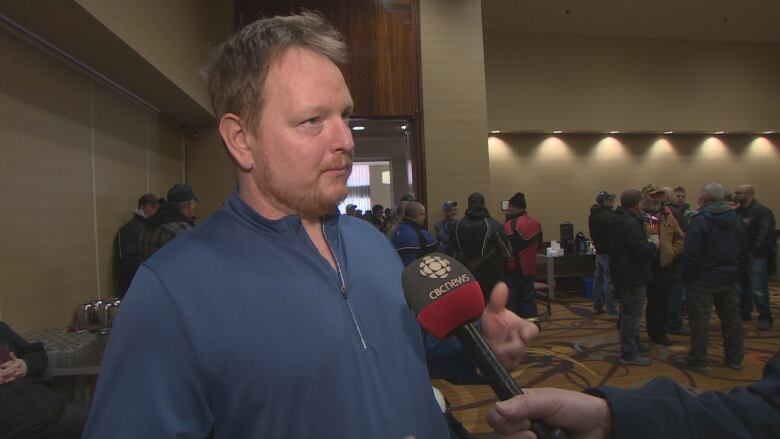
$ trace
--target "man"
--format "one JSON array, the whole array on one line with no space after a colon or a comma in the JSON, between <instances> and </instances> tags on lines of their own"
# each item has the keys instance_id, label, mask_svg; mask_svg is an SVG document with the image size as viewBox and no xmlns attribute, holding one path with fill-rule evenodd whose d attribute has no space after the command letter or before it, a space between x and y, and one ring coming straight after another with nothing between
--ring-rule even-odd
<instances>
[{"instance_id":1,"label":"man","mask_svg":"<svg viewBox=\"0 0 780 439\"><path fill-rule=\"evenodd\" d=\"M529 437L530 418L566 430L569 438L607 439L708 438L774 439L780 430L780 354L776 354L766 366L761 380L744 388L735 388L727 394L715 391L705 392L695 396L668 378L656 378L639 389L622 389L607 387L589 389L582 393L559 389L526 389L523 395L498 403L488 415L487 422L503 437Z\"/></svg>"},{"instance_id":2,"label":"man","mask_svg":"<svg viewBox=\"0 0 780 439\"><path fill-rule=\"evenodd\" d=\"M384 207L380 204L376 204L372 207L371 214L372 214L371 219L372 224L379 230L381 231L383 228L386 220L384 212Z\"/></svg>"},{"instance_id":3,"label":"man","mask_svg":"<svg viewBox=\"0 0 780 439\"><path fill-rule=\"evenodd\" d=\"M353 204L347 204L347 206L345 208L345 213L346 215L355 217L356 215L356 213L357 205Z\"/></svg>"},{"instance_id":4,"label":"man","mask_svg":"<svg viewBox=\"0 0 780 439\"><path fill-rule=\"evenodd\" d=\"M597 314L604 312L603 307L606 307L608 319L616 319L618 315L614 300L614 289L610 273L607 240L607 236L611 233L615 195L602 190L597 196L595 202L591 208L589 218L589 232L596 251L593 296L593 311Z\"/></svg>"},{"instance_id":5,"label":"man","mask_svg":"<svg viewBox=\"0 0 780 439\"><path fill-rule=\"evenodd\" d=\"M684 217L682 212L676 202L677 198L676 194L671 187L663 187L659 189L662 194L661 199L661 205L671 211L684 234L686 232L688 221Z\"/></svg>"},{"instance_id":6,"label":"man","mask_svg":"<svg viewBox=\"0 0 780 439\"><path fill-rule=\"evenodd\" d=\"M133 211L133 218L121 227L117 235L115 242L115 252L119 276L119 297L122 298L126 292L141 262L139 254L140 239L146 224L147 218L151 218L159 208L159 200L154 194L148 193L140 197L137 204L137 209Z\"/></svg>"},{"instance_id":7,"label":"man","mask_svg":"<svg viewBox=\"0 0 780 439\"><path fill-rule=\"evenodd\" d=\"M667 302L666 319L666 328L669 333L680 335L689 335L683 326L682 312L685 293L680 267L679 258L672 263L672 282L669 293ZM667 208L671 211L678 223L683 233L686 233L692 215L686 216L683 204L687 206L687 210L690 214L690 207L684 203L686 192L684 188L680 187L673 190L671 187L664 187L660 189L666 197L661 202L663 207Z\"/></svg>"},{"instance_id":8,"label":"man","mask_svg":"<svg viewBox=\"0 0 780 439\"><path fill-rule=\"evenodd\" d=\"M178 182L168 191L166 200L153 216L148 219L140 239L140 256L142 263L170 241L191 229L195 224L193 212L198 199L190 186Z\"/></svg>"},{"instance_id":9,"label":"man","mask_svg":"<svg viewBox=\"0 0 780 439\"><path fill-rule=\"evenodd\" d=\"M444 246L426 230L423 227L426 216L425 208L421 203L414 201L405 203L403 214L403 220L396 229L392 237L391 241L400 256L404 266L408 266L409 264L427 254L444 251Z\"/></svg>"},{"instance_id":10,"label":"man","mask_svg":"<svg viewBox=\"0 0 780 439\"><path fill-rule=\"evenodd\" d=\"M657 189L653 184L649 184L642 189L641 209L646 234L657 236L660 244L658 255L651 262L651 278L647 287L646 328L651 341L657 344L670 345L673 341L667 336L668 299L674 280L674 274L673 263L682 253L684 241L684 234L670 209L662 205L662 200L665 196L664 192Z\"/></svg>"},{"instance_id":11,"label":"man","mask_svg":"<svg viewBox=\"0 0 780 439\"><path fill-rule=\"evenodd\" d=\"M491 217L485 206L485 199L483 194L474 192L468 198L468 206L464 218L457 222L452 233L452 250L456 258L462 262L473 273L479 284L485 297L485 301L489 303L489 296L494 286L504 278L504 265L511 256L511 245L501 223Z\"/></svg>"},{"instance_id":12,"label":"man","mask_svg":"<svg viewBox=\"0 0 780 439\"><path fill-rule=\"evenodd\" d=\"M648 348L639 343L639 327L647 286L651 278L651 261L658 259L658 235L648 236L645 232L639 206L642 195L638 190L630 189L621 193L621 206L615 211L612 232L607 237L609 252L610 270L615 287L616 297L620 304L620 363L630 365L646 366L652 363L651 359L640 354Z\"/></svg>"},{"instance_id":13,"label":"man","mask_svg":"<svg viewBox=\"0 0 780 439\"><path fill-rule=\"evenodd\" d=\"M677 207L682 214L686 224L690 222L695 212L692 208L689 203L686 202L687 193L685 187L679 186L674 189L675 199L675 203Z\"/></svg>"},{"instance_id":14,"label":"man","mask_svg":"<svg viewBox=\"0 0 780 439\"><path fill-rule=\"evenodd\" d=\"M417 201L413 194L407 193L401 197L398 205L393 212L393 214L386 222L383 229L383 233L386 235L388 240L392 240L393 235L396 229L401 223L404 217L403 213L406 203L414 201Z\"/></svg>"},{"instance_id":15,"label":"man","mask_svg":"<svg viewBox=\"0 0 780 439\"><path fill-rule=\"evenodd\" d=\"M0 321L0 388L0 437L7 439L80 439L89 412L89 408L73 402L68 402L65 396L50 389L51 378L45 373L48 366L48 357L43 345L39 343L30 343L18 334L4 321Z\"/></svg>"},{"instance_id":16,"label":"man","mask_svg":"<svg viewBox=\"0 0 780 439\"><path fill-rule=\"evenodd\" d=\"M740 281L741 293L740 302L743 321L751 321L754 304L758 312L757 328L762 331L771 329L773 323L767 279L768 259L776 252L775 219L772 211L755 199L755 190L751 185L747 184L738 187L733 193L734 199L739 205L737 212L747 229L747 246L748 254L742 265L740 272Z\"/></svg>"},{"instance_id":17,"label":"man","mask_svg":"<svg viewBox=\"0 0 780 439\"><path fill-rule=\"evenodd\" d=\"M688 357L679 359L674 363L681 367L704 372L706 367L709 327L713 302L721 324L726 365L733 369L740 369L743 356L743 335L738 306L737 283L738 266L744 255L745 234L744 227L729 203L723 199L725 191L721 184L709 183L704 186L699 200L700 210L694 217L685 240L684 252L681 262L688 300L691 340L691 349Z\"/></svg>"},{"instance_id":18,"label":"man","mask_svg":"<svg viewBox=\"0 0 780 439\"><path fill-rule=\"evenodd\" d=\"M534 277L536 270L536 255L543 240L543 234L540 222L527 214L527 206L524 193L518 192L510 198L507 212L508 218L504 225L504 229L510 240L512 251L512 256L505 266L507 283L510 290L510 301L509 307L519 315L533 322L539 326L539 315L536 303L536 295L534 287Z\"/></svg>"},{"instance_id":19,"label":"man","mask_svg":"<svg viewBox=\"0 0 780 439\"><path fill-rule=\"evenodd\" d=\"M165 246L141 266L114 325L103 362L85 438L314 438L400 438L410 435L420 438L447 438L448 432L428 379L419 327L403 298L401 284L402 264L385 237L364 221L337 213L338 203L346 197L354 146L348 122L353 102L338 66L348 54L339 34L320 15L305 13L297 16L263 19L245 27L215 50L207 76L220 134L236 168L239 186L221 208L192 231ZM506 288L497 291L481 318L481 332L506 367L515 367L528 339L537 329L508 312L500 302L506 299Z\"/></svg>"},{"instance_id":20,"label":"man","mask_svg":"<svg viewBox=\"0 0 780 439\"><path fill-rule=\"evenodd\" d=\"M457 223L458 205L457 201L445 201L442 206L442 211L444 216L442 220L436 223L434 227L435 229L437 239L444 244L447 253L451 255L450 237L456 223Z\"/></svg>"}]
</instances>

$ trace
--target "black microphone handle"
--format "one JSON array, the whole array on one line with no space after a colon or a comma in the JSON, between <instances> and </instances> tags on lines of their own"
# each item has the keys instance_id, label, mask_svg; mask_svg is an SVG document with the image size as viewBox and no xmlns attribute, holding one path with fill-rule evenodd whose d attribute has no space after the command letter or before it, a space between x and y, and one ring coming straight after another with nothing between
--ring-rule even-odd
<instances>
[{"instance_id":1,"label":"black microphone handle","mask_svg":"<svg viewBox=\"0 0 780 439\"><path fill-rule=\"evenodd\" d=\"M507 400L515 396L523 394L522 390L517 383L500 363L478 330L472 322L457 328L454 332L457 337L465 348L469 356L481 372L483 376L501 401ZM561 428L551 427L537 420L531 420L531 430L535 433L538 439L567 439L566 434Z\"/></svg>"}]
</instances>

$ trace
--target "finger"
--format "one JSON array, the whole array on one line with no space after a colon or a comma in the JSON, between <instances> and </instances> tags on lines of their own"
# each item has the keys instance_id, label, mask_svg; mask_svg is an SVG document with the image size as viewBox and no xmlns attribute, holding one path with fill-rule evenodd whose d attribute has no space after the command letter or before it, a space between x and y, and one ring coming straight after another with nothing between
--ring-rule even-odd
<instances>
[{"instance_id":1,"label":"finger","mask_svg":"<svg viewBox=\"0 0 780 439\"><path fill-rule=\"evenodd\" d=\"M508 435L521 432L522 431L530 430L531 424L528 419L520 419L508 418L500 414L493 408L488 414L486 418L487 423L498 433L504 435Z\"/></svg>"},{"instance_id":2,"label":"finger","mask_svg":"<svg viewBox=\"0 0 780 439\"><path fill-rule=\"evenodd\" d=\"M490 297L489 301L487 305L487 310L491 312L500 312L506 310L506 306L508 298L508 288L505 282L498 282L493 288Z\"/></svg>"}]
</instances>

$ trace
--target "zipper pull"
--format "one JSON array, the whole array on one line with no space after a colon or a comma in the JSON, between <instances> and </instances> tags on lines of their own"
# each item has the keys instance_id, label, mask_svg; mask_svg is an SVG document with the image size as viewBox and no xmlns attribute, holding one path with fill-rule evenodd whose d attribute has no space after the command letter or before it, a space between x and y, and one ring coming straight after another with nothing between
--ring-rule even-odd
<instances>
[{"instance_id":1,"label":"zipper pull","mask_svg":"<svg viewBox=\"0 0 780 439\"><path fill-rule=\"evenodd\" d=\"M340 286L340 291L342 296L346 301L348 298L348 294L347 289L345 285Z\"/></svg>"}]
</instances>

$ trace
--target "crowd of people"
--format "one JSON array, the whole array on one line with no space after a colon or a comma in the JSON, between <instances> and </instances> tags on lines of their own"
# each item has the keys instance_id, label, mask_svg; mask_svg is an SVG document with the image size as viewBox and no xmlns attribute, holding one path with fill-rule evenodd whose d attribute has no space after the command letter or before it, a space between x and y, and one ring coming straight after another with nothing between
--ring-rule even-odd
<instances>
[{"instance_id":1,"label":"crowd of people","mask_svg":"<svg viewBox=\"0 0 780 439\"><path fill-rule=\"evenodd\" d=\"M284 437L289 438L327 437L448 438L449 429L429 383L431 357L456 365L463 353L452 340L428 343L403 298L400 277L405 265L426 254L444 250L460 260L475 274L487 302L478 327L500 363L510 371L518 365L528 344L539 334L533 279L537 253L543 245L542 224L528 214L523 192L511 196L505 222L491 217L481 193L470 194L464 219L457 219L457 202L443 203L445 217L432 234L425 229L426 207L407 194L391 216L378 205L368 218L351 205L342 216L335 209L346 196L354 145L347 121L354 105L339 66L346 61L348 51L338 32L321 16L306 11L299 15L263 19L248 25L214 50L206 74L219 132L234 165L239 185L218 211L196 226L193 212L198 199L188 185L176 184L162 201L151 194L142 195L132 221L117 236L117 253L130 285L108 342L83 438L189 437L194 438ZM738 187L730 203L723 187L712 182L702 189L697 214L671 205L671 195L652 186L623 192L614 213L608 203L616 197L603 191L597 198L602 230L597 242L603 275L611 275L613 295L605 276L598 306L620 310L621 360L628 364L649 364L638 341L638 326L646 290L657 296L647 301L648 331L653 342L667 343L668 296L679 279L687 300L692 346L684 367L703 367L707 353L699 337L707 331L710 303L714 303L724 325L728 365L737 368L742 358L741 323L758 307L758 329L772 327L766 284L767 258L775 244L762 241L775 231L772 212L758 203L750 186ZM736 437L770 437L778 431L780 356L768 364L764 378L747 392L691 398L668 381L654 382L642 390L593 389L590 395L564 391L536 390L497 405L487 419L500 435L524 434L536 418L582 437L655 437L714 437L726 427ZM32 358L36 350L10 331L0 332L0 342L10 344L9 360L0 362L0 391L34 379L43 370ZM56 429L73 417L62 399L51 398L56 414L45 427ZM660 431L657 417L667 416L672 424ZM738 278L742 302L736 307ZM27 352L31 363L16 361Z\"/></svg>"},{"instance_id":2,"label":"crowd of people","mask_svg":"<svg viewBox=\"0 0 780 439\"><path fill-rule=\"evenodd\" d=\"M589 219L590 232L597 252L594 285L593 312L607 312L609 317L618 318L616 302L620 304L621 363L633 365L649 365L653 361L643 354L650 347L639 342L639 323L646 301L645 316L648 336L653 343L668 345L673 342L666 334L690 335L690 354L675 361L679 367L702 371L707 368L707 350L711 308L714 304L722 326L726 366L739 370L743 356L743 322L752 320L754 307L758 312L756 329L765 330L772 328L773 320L769 300L767 277L768 259L776 252L775 223L772 211L757 200L753 186L742 185L735 189L733 197L722 185L713 182L703 186L695 210L686 201L687 192L684 188L657 187L651 184L640 190L627 190L620 195L621 206L613 210L615 195L603 191L598 194ZM690 328L683 327L683 315L687 312Z\"/></svg>"}]
</instances>

